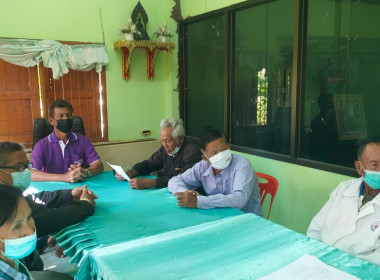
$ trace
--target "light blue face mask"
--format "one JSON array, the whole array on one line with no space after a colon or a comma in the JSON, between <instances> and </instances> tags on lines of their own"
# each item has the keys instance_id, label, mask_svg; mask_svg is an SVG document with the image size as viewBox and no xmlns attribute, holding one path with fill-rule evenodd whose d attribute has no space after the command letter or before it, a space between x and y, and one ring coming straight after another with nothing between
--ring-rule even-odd
<instances>
[{"instance_id":1,"label":"light blue face mask","mask_svg":"<svg viewBox=\"0 0 380 280\"><path fill-rule=\"evenodd\" d=\"M365 172L364 181L373 189L380 189L380 172L376 171L368 170L364 169L364 168L360 161L359 162L361 166L364 170Z\"/></svg>"},{"instance_id":2,"label":"light blue face mask","mask_svg":"<svg viewBox=\"0 0 380 280\"><path fill-rule=\"evenodd\" d=\"M20 172L15 172L11 173L1 169L2 171L11 175L12 177L13 182L12 186L20 188L22 191L26 190L29 186L31 182L31 173L29 169L25 169L24 171Z\"/></svg>"},{"instance_id":3,"label":"light blue face mask","mask_svg":"<svg viewBox=\"0 0 380 280\"><path fill-rule=\"evenodd\" d=\"M35 229L33 234L25 237L14 239L6 239L4 240L0 239L0 241L4 242L5 246L5 248L4 255L9 258L12 259L21 259L29 255L33 252L36 247L37 237L36 233L36 229Z\"/></svg>"},{"instance_id":4,"label":"light blue face mask","mask_svg":"<svg viewBox=\"0 0 380 280\"><path fill-rule=\"evenodd\" d=\"M178 153L179 149L180 151L180 145L178 148L177 145L171 154L169 154L169 156L173 156Z\"/></svg>"}]
</instances>

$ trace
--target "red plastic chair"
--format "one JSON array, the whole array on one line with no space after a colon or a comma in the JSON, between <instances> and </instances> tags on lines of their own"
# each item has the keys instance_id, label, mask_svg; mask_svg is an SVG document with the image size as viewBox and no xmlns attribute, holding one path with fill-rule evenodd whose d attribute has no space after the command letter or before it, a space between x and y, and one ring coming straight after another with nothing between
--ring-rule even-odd
<instances>
[{"instance_id":1,"label":"red plastic chair","mask_svg":"<svg viewBox=\"0 0 380 280\"><path fill-rule=\"evenodd\" d=\"M262 173L256 172L257 177L260 178L264 179L268 182L258 182L259 187L260 191L261 201L261 206L262 206L268 192L271 196L271 198L267 219L269 219L270 214L273 202L279 186L279 184L278 180L274 177L270 175Z\"/></svg>"}]
</instances>

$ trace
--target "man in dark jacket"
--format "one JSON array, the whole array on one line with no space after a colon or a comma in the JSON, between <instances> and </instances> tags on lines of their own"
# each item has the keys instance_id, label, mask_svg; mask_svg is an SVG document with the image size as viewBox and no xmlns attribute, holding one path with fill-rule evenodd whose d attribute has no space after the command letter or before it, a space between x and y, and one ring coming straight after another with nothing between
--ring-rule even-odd
<instances>
[{"instance_id":1,"label":"man in dark jacket","mask_svg":"<svg viewBox=\"0 0 380 280\"><path fill-rule=\"evenodd\" d=\"M160 133L162 145L160 149L153 154L150 158L134 165L131 169L125 171L130 178L140 175L147 175L154 172L159 176L155 179L139 178L134 178L129 181L130 187L136 189L159 188L167 187L169 179L185 171L201 160L201 154L200 150L196 144L185 137L185 130L181 119L173 118L161 120L160 127ZM115 176L120 180L126 180L116 172Z\"/></svg>"}]
</instances>

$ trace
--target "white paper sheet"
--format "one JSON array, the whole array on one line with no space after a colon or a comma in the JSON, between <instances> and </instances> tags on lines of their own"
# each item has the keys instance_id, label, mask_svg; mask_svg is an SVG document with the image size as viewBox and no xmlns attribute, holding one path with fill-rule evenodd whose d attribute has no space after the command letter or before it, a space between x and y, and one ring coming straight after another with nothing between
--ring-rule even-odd
<instances>
[{"instance_id":1,"label":"white paper sheet","mask_svg":"<svg viewBox=\"0 0 380 280\"><path fill-rule=\"evenodd\" d=\"M129 181L130 180L129 176L125 173L122 167L117 165L114 165L110 164L107 160L107 164L111 166L114 170L124 178Z\"/></svg>"},{"instance_id":2,"label":"white paper sheet","mask_svg":"<svg viewBox=\"0 0 380 280\"><path fill-rule=\"evenodd\" d=\"M257 279L258 280L279 280L277 279L286 280L305 280L303 279L312 280L360 280L360 278L339 270L331 266L326 264L318 259L317 257L305 254L301 257L295 261L284 267L264 277Z\"/></svg>"}]
</instances>

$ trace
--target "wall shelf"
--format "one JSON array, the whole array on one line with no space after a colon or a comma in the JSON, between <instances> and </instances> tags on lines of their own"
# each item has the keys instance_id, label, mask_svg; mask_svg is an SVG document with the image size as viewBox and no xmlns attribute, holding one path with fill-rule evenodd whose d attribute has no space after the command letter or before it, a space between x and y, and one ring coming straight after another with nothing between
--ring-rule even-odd
<instances>
[{"instance_id":1,"label":"wall shelf","mask_svg":"<svg viewBox=\"0 0 380 280\"><path fill-rule=\"evenodd\" d=\"M147 55L147 75L149 80L152 80L154 76L154 62L157 50L164 51L172 53L175 48L175 44L172 42L157 42L150 40L134 40L130 41L122 40L120 41L114 42L114 49L121 49L123 53L122 74L123 78L127 81L130 77L130 61L132 53L135 48L145 48Z\"/></svg>"}]
</instances>

